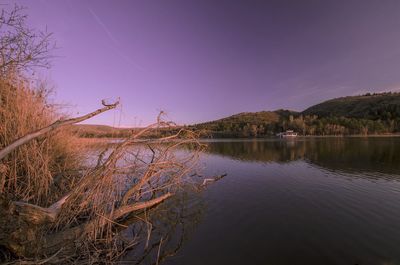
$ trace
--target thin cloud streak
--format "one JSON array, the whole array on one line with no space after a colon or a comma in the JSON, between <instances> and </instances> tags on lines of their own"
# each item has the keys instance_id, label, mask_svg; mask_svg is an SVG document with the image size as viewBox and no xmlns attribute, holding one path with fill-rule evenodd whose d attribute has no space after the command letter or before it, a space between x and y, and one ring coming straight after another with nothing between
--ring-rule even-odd
<instances>
[{"instance_id":1,"label":"thin cloud streak","mask_svg":"<svg viewBox=\"0 0 400 265\"><path fill-rule=\"evenodd\" d=\"M144 68L133 61L128 57L122 53L119 47L120 45L118 41L96 13L90 8L87 8L89 12L93 17L96 22L104 31L108 37L112 42L114 45L113 49L117 54L119 56L129 65L139 70L144 70Z\"/></svg>"},{"instance_id":2,"label":"thin cloud streak","mask_svg":"<svg viewBox=\"0 0 400 265\"><path fill-rule=\"evenodd\" d=\"M88 8L88 10L91 14L95 20L102 28L106 33L112 42L117 46L119 45L118 41L115 38L102 21L97 15L91 8Z\"/></svg>"}]
</instances>

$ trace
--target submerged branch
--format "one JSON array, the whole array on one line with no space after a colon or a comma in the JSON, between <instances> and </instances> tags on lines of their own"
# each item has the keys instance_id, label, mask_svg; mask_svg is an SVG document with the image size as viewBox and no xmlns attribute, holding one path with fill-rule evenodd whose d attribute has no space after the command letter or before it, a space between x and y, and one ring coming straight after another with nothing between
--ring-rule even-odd
<instances>
[{"instance_id":1,"label":"submerged branch","mask_svg":"<svg viewBox=\"0 0 400 265\"><path fill-rule=\"evenodd\" d=\"M143 202L135 203L136 204L126 205L121 207L116 210L113 215L113 219L115 220L123 216L124 215L134 211L142 210L143 209L152 207L162 202L173 195L172 193L167 193L157 198Z\"/></svg>"},{"instance_id":2,"label":"submerged branch","mask_svg":"<svg viewBox=\"0 0 400 265\"><path fill-rule=\"evenodd\" d=\"M201 186L203 186L203 187L209 184L210 183L216 182L217 181L221 179L227 175L226 173L221 175L220 175L213 178L205 178L202 183Z\"/></svg>"}]
</instances>

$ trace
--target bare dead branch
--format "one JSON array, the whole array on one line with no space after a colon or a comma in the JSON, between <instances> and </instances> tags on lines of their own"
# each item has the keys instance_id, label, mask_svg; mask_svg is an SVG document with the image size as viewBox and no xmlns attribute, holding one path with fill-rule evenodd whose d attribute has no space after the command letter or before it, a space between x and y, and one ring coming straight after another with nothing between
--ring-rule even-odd
<instances>
[{"instance_id":1,"label":"bare dead branch","mask_svg":"<svg viewBox=\"0 0 400 265\"><path fill-rule=\"evenodd\" d=\"M34 30L28 27L26 22L27 18L24 7L15 4L14 7L9 11L2 9L0 16L0 75L4 76L13 71L29 70L35 67L49 67L51 58L50 53L55 47L55 44L52 40L52 34L46 31L48 30L40 31Z\"/></svg>"},{"instance_id":2,"label":"bare dead branch","mask_svg":"<svg viewBox=\"0 0 400 265\"><path fill-rule=\"evenodd\" d=\"M81 122L99 114L114 108L119 104L118 100L116 103L106 106L95 111L87 114L80 117L63 120L59 120L48 126L38 130L35 132L26 135L16 140L1 150L0 151L0 160L2 159L18 147L34 139L63 126L69 125Z\"/></svg>"}]
</instances>

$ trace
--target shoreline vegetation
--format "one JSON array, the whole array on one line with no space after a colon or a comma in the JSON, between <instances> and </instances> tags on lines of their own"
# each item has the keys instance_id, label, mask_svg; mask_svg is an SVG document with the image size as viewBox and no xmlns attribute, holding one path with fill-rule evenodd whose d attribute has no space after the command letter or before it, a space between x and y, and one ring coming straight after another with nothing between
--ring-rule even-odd
<instances>
[{"instance_id":1,"label":"shoreline vegetation","mask_svg":"<svg viewBox=\"0 0 400 265\"><path fill-rule=\"evenodd\" d=\"M300 136L357 136L396 135L400 134L400 93L384 92L386 93L369 93L359 96L352 96L333 99L313 106L301 112L285 110L253 112L241 113L217 120L198 124L172 127L167 129L150 131L146 136L150 138L165 135L175 134L178 129L187 129L199 133L202 138L257 138L274 137L278 133L293 129ZM88 138L116 138L125 136L140 128L118 128L102 125L75 125L74 130L79 137Z\"/></svg>"},{"instance_id":2,"label":"shoreline vegetation","mask_svg":"<svg viewBox=\"0 0 400 265\"><path fill-rule=\"evenodd\" d=\"M383 134L369 134L365 135L361 134L347 135L300 135L296 137L290 138L281 138L277 136L252 137L233 137L229 138L229 137L224 138L224 137L219 138L213 137L198 137L198 141L217 140L231 140L229 139L236 140L270 140L277 139L286 140L308 138L365 138L372 137L370 138L377 137L400 137L400 133L387 133ZM96 143L101 143L105 141L117 141L125 138L121 137L85 137L79 136L81 137L77 137L77 143L82 144L89 143L87 144ZM153 139L151 137L149 138L141 138L147 140Z\"/></svg>"},{"instance_id":3,"label":"shoreline vegetation","mask_svg":"<svg viewBox=\"0 0 400 265\"><path fill-rule=\"evenodd\" d=\"M76 134L77 138L80 143L88 142L86 143L102 143L100 142L122 139L124 134L119 133L103 134L96 134L76 131L78 130L74 128L73 130ZM233 136L218 136L218 134L214 134L205 130L199 133L199 140L226 140L233 139L240 140L275 139L279 139L279 137L274 135L250 136L245 137L241 136L237 137ZM286 140L302 138L324 138L347 137L400 137L400 132L395 132L393 133L381 133L359 134L341 134L319 135L299 135L295 138L283 139ZM142 137L146 139L151 139L156 137L157 133L146 135ZM169 135L177 129L174 128L170 131L165 131L162 135ZM114 128L117 130L119 128Z\"/></svg>"},{"instance_id":4,"label":"shoreline vegetation","mask_svg":"<svg viewBox=\"0 0 400 265\"><path fill-rule=\"evenodd\" d=\"M152 232L148 211L177 194L186 187L199 191L205 186L202 182L204 177L197 175L198 154L205 148L198 140L198 134L182 127L173 134L153 137L144 141L143 136L154 130L170 132L174 123L165 120L161 112L154 124L131 132L113 146L107 145L90 154L72 129L74 124L115 108L120 102L108 103L104 101L99 109L80 117L72 118L66 117L58 107L50 102L48 84L40 80L32 80L32 74L37 67L50 67L50 54L54 47L51 34L31 29L27 26L24 8L16 5L11 10L0 13L0 113L0 263L14 264L117 264L127 251L148 241ZM139 226L134 236L127 238L121 232L133 224ZM190 147L190 152L179 156L175 153L182 145ZM206 182L218 180L218 176Z\"/></svg>"},{"instance_id":5,"label":"shoreline vegetation","mask_svg":"<svg viewBox=\"0 0 400 265\"><path fill-rule=\"evenodd\" d=\"M294 141L304 139L313 139L336 138L383 138L400 137L400 133L392 133L390 134L380 134L358 135L308 135L298 136L294 138L281 138L273 136L267 137L261 137L253 138L255 137L239 138L224 138L202 137L198 137L198 141L201 143L213 142L236 141ZM100 137L98 138L93 138L77 137L75 143L79 147L83 148L90 147L106 147L110 145L114 145L125 138ZM152 140L149 138L145 140Z\"/></svg>"}]
</instances>

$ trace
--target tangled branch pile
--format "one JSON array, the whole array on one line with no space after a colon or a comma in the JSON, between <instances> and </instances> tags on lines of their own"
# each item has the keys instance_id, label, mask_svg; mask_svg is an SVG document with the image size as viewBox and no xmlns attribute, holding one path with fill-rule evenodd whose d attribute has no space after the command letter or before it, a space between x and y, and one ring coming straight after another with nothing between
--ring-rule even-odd
<instances>
[{"instance_id":1,"label":"tangled branch pile","mask_svg":"<svg viewBox=\"0 0 400 265\"><path fill-rule=\"evenodd\" d=\"M50 125L23 136L6 145L2 142L3 148L0 152L2 163L0 211L2 218L0 222L0 244L17 257L36 259L57 254L58 258L54 257L53 261L58 262L62 259L92 259L93 249L104 248L108 256L101 256L102 260L112 261L114 257L119 256L118 247L110 252L110 247L119 244L117 231L121 222L132 214L153 206L167 199L179 188L185 177L190 175L196 164L198 153L202 147L194 133L182 129L177 134L156 139L146 140L141 137L151 129L172 125L159 119L156 123L135 133L101 153L95 166L61 176L69 184L61 187L56 184L51 165L57 161L49 151L48 143L56 142L61 135L65 140L66 134L60 128L116 107L118 102L84 116L66 120L59 120ZM190 152L183 154L181 148L184 144L192 147ZM47 169L46 173L26 170L35 167ZM24 161L22 156L29 153L37 155ZM87 246L87 251L76 251L77 247ZM63 196L57 198L63 192Z\"/></svg>"}]
</instances>

